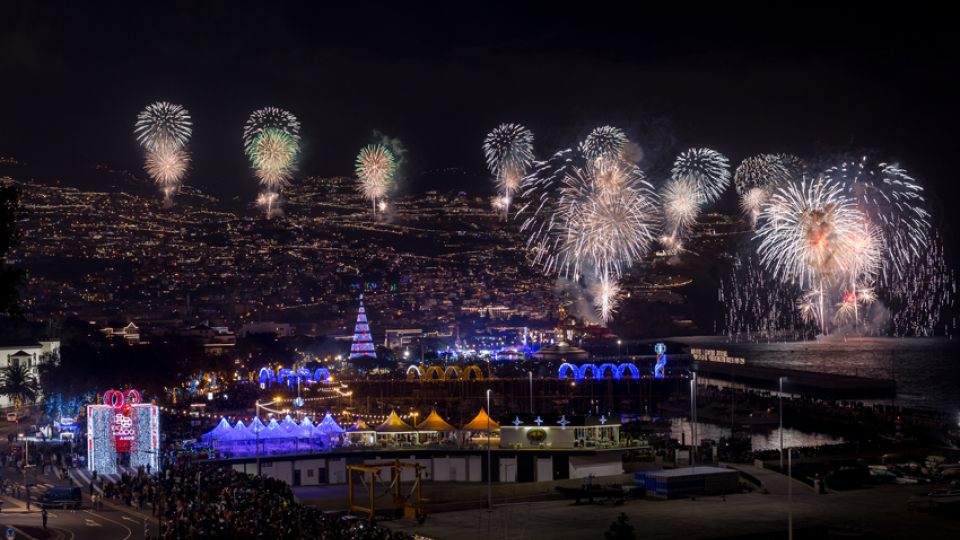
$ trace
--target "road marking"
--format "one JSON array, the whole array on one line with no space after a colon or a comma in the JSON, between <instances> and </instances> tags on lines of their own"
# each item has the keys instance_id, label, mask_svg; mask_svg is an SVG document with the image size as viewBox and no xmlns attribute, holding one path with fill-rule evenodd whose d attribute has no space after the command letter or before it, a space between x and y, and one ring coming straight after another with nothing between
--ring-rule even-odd
<instances>
[{"instance_id":1,"label":"road marking","mask_svg":"<svg viewBox=\"0 0 960 540\"><path fill-rule=\"evenodd\" d=\"M99 523L95 521L88 519L86 519L86 525L92 527L101 527L103 526Z\"/></svg>"},{"instance_id":2,"label":"road marking","mask_svg":"<svg viewBox=\"0 0 960 540\"><path fill-rule=\"evenodd\" d=\"M126 520L136 523L139 523L139 521L128 517L126 516L122 516L123 519Z\"/></svg>"},{"instance_id":3,"label":"road marking","mask_svg":"<svg viewBox=\"0 0 960 540\"><path fill-rule=\"evenodd\" d=\"M120 540L128 540L132 535L132 530L118 522L112 520L101 516L97 516L102 519L115 524L127 530L128 532L127 536ZM91 514L93 513L89 511L84 511L86 512Z\"/></svg>"}]
</instances>

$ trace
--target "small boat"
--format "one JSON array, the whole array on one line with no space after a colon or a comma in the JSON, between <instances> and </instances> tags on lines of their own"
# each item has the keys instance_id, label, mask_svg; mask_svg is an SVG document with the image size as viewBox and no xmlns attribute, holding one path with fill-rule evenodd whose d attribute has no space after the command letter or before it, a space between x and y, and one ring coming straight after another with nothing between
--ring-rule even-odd
<instances>
[{"instance_id":1,"label":"small boat","mask_svg":"<svg viewBox=\"0 0 960 540\"><path fill-rule=\"evenodd\" d=\"M871 535L874 531L874 529L870 529L849 527L832 527L828 529L828 533L830 536L849 537L861 537Z\"/></svg>"},{"instance_id":2,"label":"small boat","mask_svg":"<svg viewBox=\"0 0 960 540\"><path fill-rule=\"evenodd\" d=\"M910 498L907 503L928 503L939 506L952 506L960 503L960 490L951 484L950 488L936 490L926 495L916 496Z\"/></svg>"}]
</instances>

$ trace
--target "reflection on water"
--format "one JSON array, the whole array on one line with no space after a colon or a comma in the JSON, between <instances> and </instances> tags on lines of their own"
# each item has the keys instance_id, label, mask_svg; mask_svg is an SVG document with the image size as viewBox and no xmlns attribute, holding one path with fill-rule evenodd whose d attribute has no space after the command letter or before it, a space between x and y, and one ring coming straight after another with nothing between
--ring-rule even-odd
<instances>
[{"instance_id":1,"label":"reflection on water","mask_svg":"<svg viewBox=\"0 0 960 540\"><path fill-rule=\"evenodd\" d=\"M844 438L817 432L807 433L786 426L783 431L783 441L784 447L803 447L846 442ZM745 433L751 434L753 450L759 450L776 449L780 447L780 438L778 426L755 426L751 428L744 428ZM697 440L710 439L717 441L730 435L730 425L723 426L697 422ZM671 437L680 440L682 432L687 443L691 443L691 423L683 418L670 418L671 426Z\"/></svg>"},{"instance_id":2,"label":"reflection on water","mask_svg":"<svg viewBox=\"0 0 960 540\"><path fill-rule=\"evenodd\" d=\"M828 340L823 342L808 341L802 342L738 343L721 336L675 337L670 340L696 347L726 350L732 356L745 358L747 364L762 366L879 378L894 378L898 389L895 404L957 412L960 405L960 341L947 338L865 338ZM891 403L889 399L881 402Z\"/></svg>"}]
</instances>

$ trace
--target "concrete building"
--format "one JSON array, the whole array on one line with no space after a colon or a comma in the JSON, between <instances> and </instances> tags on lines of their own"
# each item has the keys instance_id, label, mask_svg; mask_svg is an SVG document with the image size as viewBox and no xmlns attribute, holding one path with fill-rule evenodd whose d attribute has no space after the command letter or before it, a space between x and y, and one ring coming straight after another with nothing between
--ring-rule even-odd
<instances>
[{"instance_id":1,"label":"concrete building","mask_svg":"<svg viewBox=\"0 0 960 540\"><path fill-rule=\"evenodd\" d=\"M291 486L341 484L347 483L346 466L397 460L426 467L424 479L433 482L487 482L487 450L371 450L364 452L328 452L313 454L261 457L261 470L263 475L288 482ZM493 482L540 482L576 478L622 474L622 448L608 450L594 449L550 450L522 450L492 449L490 456ZM256 458L238 458L222 460L212 460L207 463L231 467L240 472L257 474ZM414 480L412 471L403 470L401 481Z\"/></svg>"},{"instance_id":2,"label":"concrete building","mask_svg":"<svg viewBox=\"0 0 960 540\"><path fill-rule=\"evenodd\" d=\"M58 353L60 348L60 340L33 342L29 341L4 343L0 345L0 370L9 366L25 365L29 366L31 374L35 377L39 377L38 366L44 360L44 355ZM12 407L14 402L5 396L0 396L0 408Z\"/></svg>"}]
</instances>

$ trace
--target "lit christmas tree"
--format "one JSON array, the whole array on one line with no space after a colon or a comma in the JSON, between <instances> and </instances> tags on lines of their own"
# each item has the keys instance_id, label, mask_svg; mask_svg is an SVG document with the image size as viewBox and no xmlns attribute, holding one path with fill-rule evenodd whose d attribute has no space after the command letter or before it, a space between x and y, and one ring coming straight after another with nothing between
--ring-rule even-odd
<instances>
[{"instance_id":1,"label":"lit christmas tree","mask_svg":"<svg viewBox=\"0 0 960 540\"><path fill-rule=\"evenodd\" d=\"M355 331L349 359L353 359L365 356L375 357L376 355L362 301L363 297L361 294L360 299L361 299Z\"/></svg>"}]
</instances>

